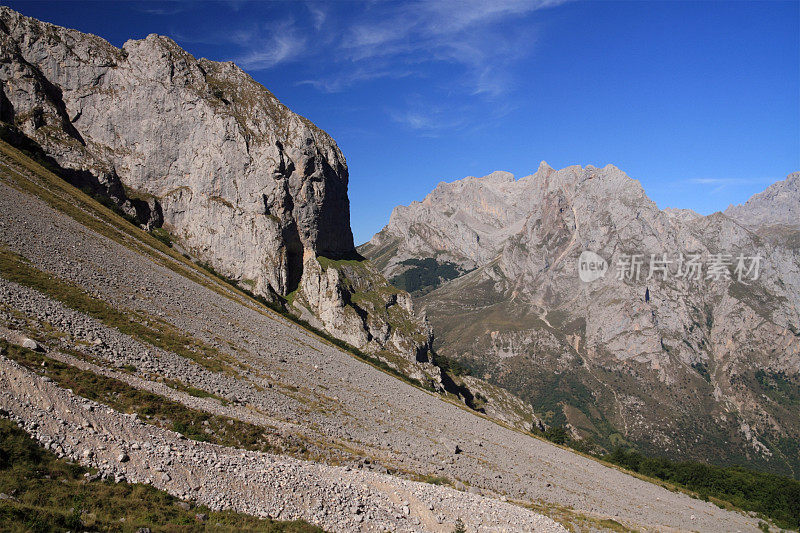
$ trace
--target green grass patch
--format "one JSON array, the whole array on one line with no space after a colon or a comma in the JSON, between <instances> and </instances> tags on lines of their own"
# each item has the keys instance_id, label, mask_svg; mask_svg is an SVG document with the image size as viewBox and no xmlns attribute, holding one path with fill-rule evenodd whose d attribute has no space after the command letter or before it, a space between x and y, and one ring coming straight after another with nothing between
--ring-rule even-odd
<instances>
[{"instance_id":1,"label":"green grass patch","mask_svg":"<svg viewBox=\"0 0 800 533\"><path fill-rule=\"evenodd\" d=\"M701 499L708 500L714 498L728 503L742 510L755 512L774 521L781 528L796 529L800 528L800 481L770 473L758 472L740 467L728 467L714 466L696 462L675 462L667 459L647 457L637 452L619 448L602 459L648 477L659 479L698 494Z\"/></svg>"},{"instance_id":2,"label":"green grass patch","mask_svg":"<svg viewBox=\"0 0 800 533\"><path fill-rule=\"evenodd\" d=\"M154 228L149 231L149 233L165 245L171 248L173 246L172 237L168 231L163 228Z\"/></svg>"},{"instance_id":3,"label":"green grass patch","mask_svg":"<svg viewBox=\"0 0 800 533\"><path fill-rule=\"evenodd\" d=\"M431 474L419 476L414 480L434 485L443 486L454 486L451 480L447 478L442 476L432 475Z\"/></svg>"},{"instance_id":4,"label":"green grass patch","mask_svg":"<svg viewBox=\"0 0 800 533\"><path fill-rule=\"evenodd\" d=\"M141 528L149 528L154 532L247 531L277 533L315 533L323 531L303 521L281 522L258 518L230 511L216 512L202 506L186 510L177 505L181 500L147 485L85 480L87 469L60 459L50 452L43 449L22 430L6 418L0 418L0 492L14 498L0 500L0 530L12 532L37 532L93 531L134 532ZM198 521L197 514L206 514L206 522Z\"/></svg>"},{"instance_id":5,"label":"green grass patch","mask_svg":"<svg viewBox=\"0 0 800 533\"><path fill-rule=\"evenodd\" d=\"M176 431L193 440L256 451L283 452L270 443L265 428L231 418L207 413L192 409L162 396L135 388L121 381L75 367L30 350L0 340L0 346L4 347L7 356L35 373L46 376L63 388L71 389L75 394L107 405L120 412L135 413L144 421L155 426Z\"/></svg>"},{"instance_id":6,"label":"green grass patch","mask_svg":"<svg viewBox=\"0 0 800 533\"><path fill-rule=\"evenodd\" d=\"M230 357L196 339L184 335L171 325L161 319L132 312L124 312L114 308L105 302L89 295L81 287L68 281L57 278L36 268L25 258L0 245L0 276L8 280L32 288L49 296L70 308L88 315L114 328L139 340L182 356L195 362L211 371L235 374Z\"/></svg>"},{"instance_id":7,"label":"green grass patch","mask_svg":"<svg viewBox=\"0 0 800 533\"><path fill-rule=\"evenodd\" d=\"M797 375L791 376L782 371L775 372L768 370L759 369L754 374L755 379L763 392L777 403L789 409L796 409L800 408L800 380Z\"/></svg>"},{"instance_id":8,"label":"green grass patch","mask_svg":"<svg viewBox=\"0 0 800 533\"><path fill-rule=\"evenodd\" d=\"M198 388L186 384L180 381L171 379L164 379L162 383L172 388L198 398L214 398L224 405L228 405L229 401L224 398Z\"/></svg>"},{"instance_id":9,"label":"green grass patch","mask_svg":"<svg viewBox=\"0 0 800 533\"><path fill-rule=\"evenodd\" d=\"M403 261L399 264L411 267L389 280L392 285L415 295L424 295L445 282L456 278L467 272L454 263L450 262L439 262L433 258L420 259L412 258Z\"/></svg>"}]
</instances>

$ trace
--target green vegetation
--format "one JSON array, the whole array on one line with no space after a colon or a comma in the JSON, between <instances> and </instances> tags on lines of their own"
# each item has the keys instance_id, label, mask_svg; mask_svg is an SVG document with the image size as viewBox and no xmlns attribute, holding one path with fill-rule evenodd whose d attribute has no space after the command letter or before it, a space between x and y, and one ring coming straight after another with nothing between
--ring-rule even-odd
<instances>
[{"instance_id":1,"label":"green vegetation","mask_svg":"<svg viewBox=\"0 0 800 533\"><path fill-rule=\"evenodd\" d=\"M185 336L170 324L155 317L142 315L135 312L126 313L116 309L104 301L90 296L81 287L68 281L59 279L36 268L25 258L0 245L0 276L6 279L29 287L48 295L74 310L82 312L99 320L105 324L133 337L187 358L212 371L235 374L228 356L196 339Z\"/></svg>"},{"instance_id":2,"label":"green vegetation","mask_svg":"<svg viewBox=\"0 0 800 533\"><path fill-rule=\"evenodd\" d=\"M755 378L759 386L764 393L777 403L788 408L800 408L800 383L797 376L791 377L782 371L776 372L760 369L755 372Z\"/></svg>"},{"instance_id":3,"label":"green vegetation","mask_svg":"<svg viewBox=\"0 0 800 533\"><path fill-rule=\"evenodd\" d=\"M696 362L691 365L693 369L697 371L706 382L710 382L710 375L708 371L708 368L706 364L701 362Z\"/></svg>"},{"instance_id":4,"label":"green vegetation","mask_svg":"<svg viewBox=\"0 0 800 533\"><path fill-rule=\"evenodd\" d=\"M444 371L454 376L471 375L471 369L459 361L455 359L433 352L432 355L433 363Z\"/></svg>"},{"instance_id":5,"label":"green vegetation","mask_svg":"<svg viewBox=\"0 0 800 533\"><path fill-rule=\"evenodd\" d=\"M417 476L415 480L426 483L441 486L451 486L454 484L447 478L442 476L432 475L424 475L420 476Z\"/></svg>"},{"instance_id":6,"label":"green vegetation","mask_svg":"<svg viewBox=\"0 0 800 533\"><path fill-rule=\"evenodd\" d=\"M0 500L0 531L19 532L109 531L118 532L133 532L145 527L157 532L244 531L300 533L323 531L302 521L278 522L228 511L214 512L203 506L188 509L177 505L181 501L148 485L95 480L90 482L83 476L88 470L55 457L52 453L41 448L22 430L6 418L0 418L0 492L10 497Z\"/></svg>"},{"instance_id":7,"label":"green vegetation","mask_svg":"<svg viewBox=\"0 0 800 533\"><path fill-rule=\"evenodd\" d=\"M223 405L227 405L230 403L226 399L201 389L196 388L177 380L168 379L164 379L163 383L177 390L198 398L213 398L220 402Z\"/></svg>"},{"instance_id":8,"label":"green vegetation","mask_svg":"<svg viewBox=\"0 0 800 533\"><path fill-rule=\"evenodd\" d=\"M523 503L519 502L522 506L543 514L561 524L569 531L613 531L619 533L638 533L637 530L632 529L623 525L615 520L607 518L601 518L580 513L571 507L541 500Z\"/></svg>"},{"instance_id":9,"label":"green vegetation","mask_svg":"<svg viewBox=\"0 0 800 533\"><path fill-rule=\"evenodd\" d=\"M696 493L703 499L707 500L713 498L730 504L746 511L753 511L774 521L779 527L793 529L800 528L800 482L790 478L773 474L753 471L742 467L729 467L713 466L696 462L676 462L661 458L650 458L634 451L619 448L602 458L607 461L648 477L659 479Z\"/></svg>"},{"instance_id":10,"label":"green vegetation","mask_svg":"<svg viewBox=\"0 0 800 533\"><path fill-rule=\"evenodd\" d=\"M466 529L464 524L462 520L458 518L455 523L454 530L453 528L453 533L466 533Z\"/></svg>"},{"instance_id":11,"label":"green vegetation","mask_svg":"<svg viewBox=\"0 0 800 533\"><path fill-rule=\"evenodd\" d=\"M150 234L167 246L172 247L173 245L172 238L170 234L163 228L154 228L150 230Z\"/></svg>"},{"instance_id":12,"label":"green vegetation","mask_svg":"<svg viewBox=\"0 0 800 533\"><path fill-rule=\"evenodd\" d=\"M329 268L333 268L340 269L345 267L349 267L360 271L361 274L366 277L371 275L364 263L366 260L361 256L348 258L334 259L323 256L319 256L317 256L317 260L323 270L327 270Z\"/></svg>"},{"instance_id":13,"label":"green vegetation","mask_svg":"<svg viewBox=\"0 0 800 533\"><path fill-rule=\"evenodd\" d=\"M431 291L442 283L456 278L465 273L459 266L451 262L440 263L433 258L418 259L412 258L403 261L399 264L412 267L389 280L392 285L415 295L421 295Z\"/></svg>"},{"instance_id":14,"label":"green vegetation","mask_svg":"<svg viewBox=\"0 0 800 533\"><path fill-rule=\"evenodd\" d=\"M121 381L75 367L30 350L0 340L0 347L4 347L6 355L32 371L46 376L63 388L70 389L77 395L102 403L122 412L135 413L145 422L184 434L188 439L256 451L279 451L270 443L266 428L227 417L215 415L192 409L162 396L135 388ZM306 450L300 449L300 454Z\"/></svg>"},{"instance_id":15,"label":"green vegetation","mask_svg":"<svg viewBox=\"0 0 800 533\"><path fill-rule=\"evenodd\" d=\"M209 200L220 204L230 209L234 209L234 207L232 203L224 198L220 196L212 195L213 196L209 196Z\"/></svg>"},{"instance_id":16,"label":"green vegetation","mask_svg":"<svg viewBox=\"0 0 800 533\"><path fill-rule=\"evenodd\" d=\"M543 432L543 436L550 441L560 445L565 445L569 440L569 435L565 427L560 425L558 426L552 426L548 428Z\"/></svg>"}]
</instances>

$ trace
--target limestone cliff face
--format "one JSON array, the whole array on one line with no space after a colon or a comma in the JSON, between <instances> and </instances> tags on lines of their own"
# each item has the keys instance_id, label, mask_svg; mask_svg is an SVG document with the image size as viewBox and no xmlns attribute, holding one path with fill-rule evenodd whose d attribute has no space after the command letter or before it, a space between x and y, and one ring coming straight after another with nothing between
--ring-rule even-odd
<instances>
[{"instance_id":1,"label":"limestone cliff face","mask_svg":"<svg viewBox=\"0 0 800 533\"><path fill-rule=\"evenodd\" d=\"M615 167L570 167L556 171L543 163L535 174L516 180L502 173L441 184L425 200L395 210L389 224L360 251L379 262L385 275L407 280L426 275L435 280L436 268L422 261L451 262L470 270L452 279L439 278L432 292L417 294L417 305L425 310L435 331L439 353L465 361L481 376L516 393L547 415L545 423L571 425L582 436L592 436L610 448L626 439L652 451L683 457L757 463L763 467L796 475L800 472L800 460L790 442L800 437L800 419L794 410L800 378L800 234L787 226L800 204L795 175L744 204L750 219L771 228L767 233L720 213L705 217L686 211L661 211L646 195L640 184ZM705 265L700 279L678 278L675 262L667 279L657 272L648 280L651 253L659 258L666 253L671 261L701 253ZM609 263L605 276L588 284L579 277L578 260L583 250L595 252ZM762 257L759 279L739 281L734 271L738 254ZM708 261L713 254L730 254L730 278L708 279ZM640 280L617 278L619 264L630 254L641 254Z\"/></svg>"},{"instance_id":2,"label":"limestone cliff face","mask_svg":"<svg viewBox=\"0 0 800 533\"><path fill-rule=\"evenodd\" d=\"M88 174L121 198L119 183L129 189L128 196L155 200L161 207L164 225L196 256L207 261L228 277L251 280L257 293L286 293L299 283L304 249L333 256L353 252L347 193L348 174L345 159L333 140L309 121L293 113L234 64L195 59L168 38L155 35L126 43L120 50L97 37L43 23L3 8L0 13L3 56L1 75L5 117L38 143L63 167Z\"/></svg>"},{"instance_id":3,"label":"limestone cliff face","mask_svg":"<svg viewBox=\"0 0 800 533\"><path fill-rule=\"evenodd\" d=\"M426 358L430 339L426 325L416 318L402 293L375 313L367 307L358 307L367 317L351 316L354 307L340 304L357 280L346 281L347 272L332 268L322 277L315 256L337 259L355 255L349 218L348 171L344 156L329 135L279 102L270 92L235 65L194 58L169 38L153 35L115 47L99 37L37 21L0 6L0 115L7 135L28 138L65 171L61 174L78 186L112 200L145 227L162 226L186 252L254 292L273 300L301 289L310 313L335 335L365 350L398 352L413 361ZM388 323L387 309L404 308L403 325Z\"/></svg>"}]
</instances>

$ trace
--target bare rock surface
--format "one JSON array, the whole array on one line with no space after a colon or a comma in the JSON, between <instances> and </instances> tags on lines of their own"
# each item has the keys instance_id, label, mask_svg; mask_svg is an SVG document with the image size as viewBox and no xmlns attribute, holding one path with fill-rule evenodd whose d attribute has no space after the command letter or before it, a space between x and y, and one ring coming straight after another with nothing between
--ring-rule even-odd
<instances>
[{"instance_id":1,"label":"bare rock surface","mask_svg":"<svg viewBox=\"0 0 800 533\"><path fill-rule=\"evenodd\" d=\"M791 443L800 438L800 421L790 397L770 393L781 383L800 386L800 234L787 225L796 223L800 200L797 173L754 197L742 207L704 217L687 210L659 210L636 181L611 164L603 168L572 166L556 171L543 162L535 174L518 179L501 172L439 184L423 201L395 208L388 225L360 250L395 281L425 276L438 282L413 296L434 327L436 351L466 363L476 375L510 390L545 415L545 423L572 427L577 438L591 437L608 451L626 439L650 454L754 466L791 476L800 476L800 461ZM580 279L579 263L583 251L592 252L608 266L603 275L590 282ZM697 254L700 271L689 274L686 262ZM710 269L715 261L721 270L715 276ZM451 263L462 269L454 277Z\"/></svg>"},{"instance_id":2,"label":"bare rock surface","mask_svg":"<svg viewBox=\"0 0 800 533\"><path fill-rule=\"evenodd\" d=\"M120 49L96 36L34 20L0 6L0 125L7 140L37 152L60 167L60 175L75 185L116 203L122 210L148 228L159 228L183 251L256 294L275 302L302 287L308 298L319 304L304 308L318 325L362 350L405 358L419 377L436 380L436 372L415 365L417 351L426 362L430 346L428 326L415 316L408 300L407 312L381 313L379 308L393 305L387 300L361 307L351 304L344 271L340 285L333 293L317 283L317 271L306 272L305 266L315 264L315 257L350 258L355 256L349 219L348 172L345 158L332 138L307 119L296 114L234 64L194 58L167 37L152 34L141 40L129 40ZM335 317L319 314L333 308ZM311 286L322 292L309 294ZM343 306L336 295L346 298Z\"/></svg>"},{"instance_id":3,"label":"bare rock surface","mask_svg":"<svg viewBox=\"0 0 800 533\"><path fill-rule=\"evenodd\" d=\"M37 142L63 167L93 175L99 181L116 179L137 194L158 200L166 226L191 252L231 278L250 280L258 294L285 293L300 280L304 248L316 253L336 255L353 252L347 193L348 174L344 157L330 137L306 119L295 114L235 65L194 58L170 39L153 34L142 40L130 40L120 50L98 37L37 21L3 7L1 13L4 60L0 78L11 112L8 120Z\"/></svg>"},{"instance_id":4,"label":"bare rock surface","mask_svg":"<svg viewBox=\"0 0 800 533\"><path fill-rule=\"evenodd\" d=\"M796 172L789 175L786 179L770 185L766 190L753 196L746 202L740 205L731 205L723 213L746 226L752 227L782 225L800 227L800 172Z\"/></svg>"},{"instance_id":5,"label":"bare rock surface","mask_svg":"<svg viewBox=\"0 0 800 533\"><path fill-rule=\"evenodd\" d=\"M417 531L450 532L458 518L473 531L566 532L564 527L547 518L513 504L450 489L376 473L329 466L260 453L248 452L182 439L176 433L148 426L135 418L106 408L100 404L79 398L26 371L1 355L0 405L44 446L59 455L99 469L102 476L134 483L147 483L215 510L230 509L258 516L290 520L302 518L333 532L364 531Z\"/></svg>"}]
</instances>

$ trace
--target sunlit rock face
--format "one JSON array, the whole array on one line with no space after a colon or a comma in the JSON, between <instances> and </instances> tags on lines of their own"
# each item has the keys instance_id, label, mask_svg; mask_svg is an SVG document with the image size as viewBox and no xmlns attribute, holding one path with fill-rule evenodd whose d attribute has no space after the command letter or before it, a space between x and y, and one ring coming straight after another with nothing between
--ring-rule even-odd
<instances>
[{"instance_id":1,"label":"sunlit rock face","mask_svg":"<svg viewBox=\"0 0 800 533\"><path fill-rule=\"evenodd\" d=\"M301 274L304 249L319 254L337 256L354 252L347 194L348 175L346 161L333 139L306 119L292 112L234 64L195 59L168 38L156 35L126 42L120 50L98 37L44 23L2 7L0 14L2 104L3 119L40 144L61 166L75 171L83 181L122 202L126 199L144 199L160 208L164 225L190 252L230 278L248 280L258 294L285 293L297 286Z\"/></svg>"}]
</instances>

